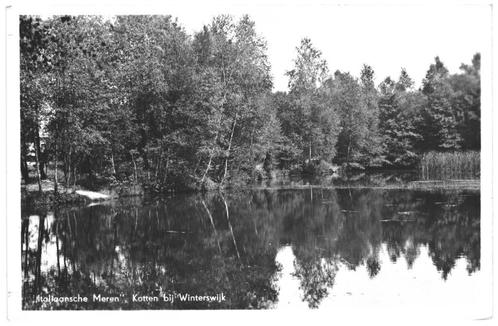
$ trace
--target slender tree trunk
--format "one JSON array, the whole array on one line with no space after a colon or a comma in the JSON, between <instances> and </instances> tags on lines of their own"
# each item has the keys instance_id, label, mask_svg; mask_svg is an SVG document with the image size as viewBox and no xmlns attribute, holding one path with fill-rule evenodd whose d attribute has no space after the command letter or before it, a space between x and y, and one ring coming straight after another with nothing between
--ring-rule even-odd
<instances>
[{"instance_id":1,"label":"slender tree trunk","mask_svg":"<svg viewBox=\"0 0 498 326\"><path fill-rule=\"evenodd\" d=\"M209 170L210 169L213 156L213 153L211 153L209 159L206 169L201 180L201 185L204 182L205 178L206 177Z\"/></svg>"},{"instance_id":2,"label":"slender tree trunk","mask_svg":"<svg viewBox=\"0 0 498 326\"><path fill-rule=\"evenodd\" d=\"M27 156L26 145L23 141L22 143L21 146L21 171L22 177L26 184L27 184L30 182L28 165L27 164Z\"/></svg>"},{"instance_id":3,"label":"slender tree trunk","mask_svg":"<svg viewBox=\"0 0 498 326\"><path fill-rule=\"evenodd\" d=\"M58 174L57 157L57 142L55 142L54 160L54 192L57 193L58 193Z\"/></svg>"},{"instance_id":4,"label":"slender tree trunk","mask_svg":"<svg viewBox=\"0 0 498 326\"><path fill-rule=\"evenodd\" d=\"M112 172L113 176L116 176L116 171L114 158L112 150L111 152L111 162Z\"/></svg>"},{"instance_id":5,"label":"slender tree trunk","mask_svg":"<svg viewBox=\"0 0 498 326\"><path fill-rule=\"evenodd\" d=\"M214 156L214 148L218 140L219 135L220 131L218 129L218 131L215 138L214 137L213 148L211 148L209 161L203 176L201 180L201 183L204 182L205 178L211 167L212 159Z\"/></svg>"},{"instance_id":6,"label":"slender tree trunk","mask_svg":"<svg viewBox=\"0 0 498 326\"><path fill-rule=\"evenodd\" d=\"M34 144L35 146L35 152L37 156L39 171L41 179L46 179L47 177L45 170L45 159L43 154L41 150L41 141L40 139L38 127L37 127Z\"/></svg>"},{"instance_id":7,"label":"slender tree trunk","mask_svg":"<svg viewBox=\"0 0 498 326\"><path fill-rule=\"evenodd\" d=\"M310 139L309 148L309 164L311 164L312 152L312 144Z\"/></svg>"},{"instance_id":8,"label":"slender tree trunk","mask_svg":"<svg viewBox=\"0 0 498 326\"><path fill-rule=\"evenodd\" d=\"M64 183L67 188L69 181L69 174L70 170L69 166L69 162L68 158L69 154L65 155L64 154L66 153L63 153L63 167Z\"/></svg>"},{"instance_id":9,"label":"slender tree trunk","mask_svg":"<svg viewBox=\"0 0 498 326\"><path fill-rule=\"evenodd\" d=\"M77 175L77 168L75 164L73 167L73 188L76 189Z\"/></svg>"},{"instance_id":10,"label":"slender tree trunk","mask_svg":"<svg viewBox=\"0 0 498 326\"><path fill-rule=\"evenodd\" d=\"M352 140L352 137L350 133L349 138L349 139L347 151L347 157L346 159L347 161L348 166L350 162L350 152Z\"/></svg>"},{"instance_id":11,"label":"slender tree trunk","mask_svg":"<svg viewBox=\"0 0 498 326\"><path fill-rule=\"evenodd\" d=\"M25 159L21 159L21 173L22 177L26 184L28 184L30 181L29 175L29 171L26 160Z\"/></svg>"},{"instance_id":12,"label":"slender tree trunk","mask_svg":"<svg viewBox=\"0 0 498 326\"><path fill-rule=\"evenodd\" d=\"M36 165L37 179L39 192L41 195L42 191L41 179L40 164L39 153L37 149L35 144L35 155ZM36 143L36 139L35 142L33 143Z\"/></svg>"},{"instance_id":13,"label":"slender tree trunk","mask_svg":"<svg viewBox=\"0 0 498 326\"><path fill-rule=\"evenodd\" d=\"M134 212L135 220L135 224L134 229L135 233L137 232L138 220L138 208L135 208Z\"/></svg>"},{"instance_id":14,"label":"slender tree trunk","mask_svg":"<svg viewBox=\"0 0 498 326\"><path fill-rule=\"evenodd\" d=\"M230 155L231 148L233 139L234 131L236 126L237 120L237 114L234 119L230 136L229 143L226 156L225 163L224 174L220 184L222 187L226 179L228 171L228 162Z\"/></svg>"},{"instance_id":15,"label":"slender tree trunk","mask_svg":"<svg viewBox=\"0 0 498 326\"><path fill-rule=\"evenodd\" d=\"M134 167L134 180L136 184L137 182L137 169L135 160L134 155L135 154L131 153L133 165Z\"/></svg>"},{"instance_id":16,"label":"slender tree trunk","mask_svg":"<svg viewBox=\"0 0 498 326\"><path fill-rule=\"evenodd\" d=\"M69 189L70 185L71 173L71 167L72 163L71 160L71 156L72 148L70 148L69 153L66 160L66 167L65 172L66 170L68 171L64 173L66 174L66 189Z\"/></svg>"}]
</instances>

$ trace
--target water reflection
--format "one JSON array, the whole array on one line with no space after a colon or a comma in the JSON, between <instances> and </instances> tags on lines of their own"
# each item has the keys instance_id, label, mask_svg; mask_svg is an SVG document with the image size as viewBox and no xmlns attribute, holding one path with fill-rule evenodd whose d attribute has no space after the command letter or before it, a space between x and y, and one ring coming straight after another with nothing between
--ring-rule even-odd
<instances>
[{"instance_id":1,"label":"water reflection","mask_svg":"<svg viewBox=\"0 0 498 326\"><path fill-rule=\"evenodd\" d=\"M476 193L453 193L368 189L261 190L228 194L217 194L116 202L88 207L63 208L52 211L32 211L27 208L23 210L22 233L23 309L216 309L279 308L286 306L322 307L347 294L333 291L354 286L341 278L345 275L364 275L372 281L363 282L365 289L383 279L393 266L403 264L399 276L413 275L417 261L430 261L430 270L438 274L438 282L444 284L455 272L465 271L465 276L478 274L480 263L480 195ZM133 294L152 296L174 296L180 294L213 295L225 293L226 301L205 301L133 302ZM70 296L77 294L90 297L94 294L119 297L119 302L51 303L36 301L37 295ZM426 269L415 275L421 279L430 271ZM389 288L386 280L378 286ZM413 287L424 285L414 280Z\"/></svg>"}]
</instances>

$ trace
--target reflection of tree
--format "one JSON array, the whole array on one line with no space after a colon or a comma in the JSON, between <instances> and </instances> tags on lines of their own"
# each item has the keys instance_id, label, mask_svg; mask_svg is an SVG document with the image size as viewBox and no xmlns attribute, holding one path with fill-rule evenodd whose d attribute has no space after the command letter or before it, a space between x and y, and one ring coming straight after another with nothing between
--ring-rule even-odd
<instances>
[{"instance_id":1,"label":"reflection of tree","mask_svg":"<svg viewBox=\"0 0 498 326\"><path fill-rule=\"evenodd\" d=\"M139 293L145 294L180 293L205 294L224 292L229 301L222 303L193 303L177 302L173 305L124 302L118 306L106 306L98 303L75 306L62 305L54 308L88 309L228 308L262 308L271 306L278 294L273 282L278 268L275 262L276 251L283 244L291 244L295 257L295 276L299 279L303 298L310 307L318 307L331 290L338 270L343 264L352 270L363 264L371 278L382 272L379 254L382 243L386 246L390 259L394 261L404 258L408 267L412 267L420 253L420 246L426 246L436 268L445 280L449 276L458 258L465 257L469 274L480 268L479 195L467 194L451 194L363 189L302 189L298 190L268 190L222 194L210 193L203 196L180 196L148 202L126 202L109 205L57 209L52 219L47 218L47 212L38 212L39 219L23 218L22 226L23 307L27 309L48 308L34 302L36 294L68 295L73 293L112 295ZM47 270L41 267L42 254L52 245L57 255Z\"/></svg>"},{"instance_id":2,"label":"reflection of tree","mask_svg":"<svg viewBox=\"0 0 498 326\"><path fill-rule=\"evenodd\" d=\"M338 259L335 255L334 249L338 238L341 232L344 220L337 202L335 190L316 190L313 195L311 189L304 192L294 192L292 197L293 209L286 211L283 216L284 234L285 242L291 242L296 259L294 263L295 275L300 281L300 287L303 292L303 298L311 308L316 308L327 295L334 282L335 276L338 269L337 264Z\"/></svg>"},{"instance_id":3,"label":"reflection of tree","mask_svg":"<svg viewBox=\"0 0 498 326\"><path fill-rule=\"evenodd\" d=\"M224 292L229 301L221 303L194 303L175 301L175 308L259 308L264 307L276 300L276 292L272 285L272 279L277 267L274 260L278 241L266 238L276 233L265 233L268 215L253 216L252 220L238 216L237 209L232 210L232 199L218 196L204 198L205 208L200 198L193 197L162 201L141 205L93 206L79 209L58 211L59 218L48 232L60 239L61 265L67 261L70 266L66 280L58 278L50 272L37 274L36 280L51 281L46 294L61 295L68 293L115 295L125 294L128 299L134 293L157 295L164 293L214 294ZM129 300L118 306L90 304L70 308L99 309L172 308L166 305L133 303ZM24 308L44 308L41 304L34 303L35 293L41 293L26 282L24 287L33 289L24 302ZM36 273L38 265L29 265L25 270L33 269ZM226 210L225 202L230 208L230 217L225 215ZM46 237L38 236L40 243L46 243ZM260 229L257 234L246 230ZM240 248L240 261L236 255ZM275 243L270 248L266 243ZM68 308L67 304L58 308ZM58 270L54 264L53 271Z\"/></svg>"},{"instance_id":4,"label":"reflection of tree","mask_svg":"<svg viewBox=\"0 0 498 326\"><path fill-rule=\"evenodd\" d=\"M295 274L301 281L301 288L303 292L303 299L308 302L308 303L311 308L317 308L323 299L328 296L330 288L332 288L338 268L335 260L323 260L316 260L302 261L302 260L295 264L296 271Z\"/></svg>"},{"instance_id":5,"label":"reflection of tree","mask_svg":"<svg viewBox=\"0 0 498 326\"><path fill-rule=\"evenodd\" d=\"M405 261L406 259L408 269L411 269L417 257L419 256L420 252L419 246L415 245L415 244L412 239L409 239L404 249L405 255Z\"/></svg>"},{"instance_id":6,"label":"reflection of tree","mask_svg":"<svg viewBox=\"0 0 498 326\"><path fill-rule=\"evenodd\" d=\"M348 266L353 269L357 266L364 264L368 258L376 260L382 239L382 231L380 213L384 202L377 192L365 190L352 191L349 189L338 193L338 200L341 210L345 216L345 222L337 244L337 250L342 259L347 262Z\"/></svg>"},{"instance_id":7,"label":"reflection of tree","mask_svg":"<svg viewBox=\"0 0 498 326\"><path fill-rule=\"evenodd\" d=\"M411 192L401 192L397 197L398 199L388 209L384 209L384 220L388 217L388 222L383 225L383 236L387 244L387 248L390 256L394 262L403 254L410 269L420 252L419 247L423 245L428 247L430 256L437 270L441 272L442 279L446 279L455 265L456 259L464 256L467 260L469 273L479 269L480 253L480 196L470 194L454 194Z\"/></svg>"},{"instance_id":8,"label":"reflection of tree","mask_svg":"<svg viewBox=\"0 0 498 326\"><path fill-rule=\"evenodd\" d=\"M372 278L376 276L379 272L381 268L379 261L377 256L371 256L373 257L369 257L366 262L367 268L370 278Z\"/></svg>"}]
</instances>

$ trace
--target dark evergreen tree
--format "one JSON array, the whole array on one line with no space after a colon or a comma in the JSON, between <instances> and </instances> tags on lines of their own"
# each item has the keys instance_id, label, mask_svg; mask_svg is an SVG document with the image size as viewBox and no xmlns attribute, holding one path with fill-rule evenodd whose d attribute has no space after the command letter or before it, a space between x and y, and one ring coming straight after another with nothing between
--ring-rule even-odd
<instances>
[{"instance_id":1,"label":"dark evergreen tree","mask_svg":"<svg viewBox=\"0 0 498 326\"><path fill-rule=\"evenodd\" d=\"M457 129L461 137L461 146L463 150L480 150L480 99L480 54L478 53L473 56L471 65L461 64L461 73L450 76L450 83L454 93L452 99L452 105L456 114L457 124Z\"/></svg>"},{"instance_id":2,"label":"dark evergreen tree","mask_svg":"<svg viewBox=\"0 0 498 326\"><path fill-rule=\"evenodd\" d=\"M379 107L380 111L379 120L379 131L382 137L383 151L383 155L389 165L399 166L403 167L412 166L417 162L417 157L414 147L415 143L421 139L421 135L417 131L415 124L417 114L422 106L418 92L414 92L410 89L414 83L403 68L397 83L388 77L380 84L380 90Z\"/></svg>"},{"instance_id":3,"label":"dark evergreen tree","mask_svg":"<svg viewBox=\"0 0 498 326\"><path fill-rule=\"evenodd\" d=\"M438 150L442 151L455 150L459 149L461 138L457 128L457 118L456 113L451 104L451 99L453 95L453 91L449 82L449 76L448 71L440 59L436 56L435 63L431 65L423 81L422 92L427 97L427 105L422 111L422 119L419 129L423 136L423 140L419 144L419 148L423 151Z\"/></svg>"}]
</instances>

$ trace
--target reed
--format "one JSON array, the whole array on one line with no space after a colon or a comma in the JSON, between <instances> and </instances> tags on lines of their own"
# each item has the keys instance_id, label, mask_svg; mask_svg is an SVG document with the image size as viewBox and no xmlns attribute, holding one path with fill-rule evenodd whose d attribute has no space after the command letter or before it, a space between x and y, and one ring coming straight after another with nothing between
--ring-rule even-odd
<instances>
[{"instance_id":1,"label":"reed","mask_svg":"<svg viewBox=\"0 0 498 326\"><path fill-rule=\"evenodd\" d=\"M476 151L466 151L464 152L429 152L423 155L420 164L421 176L422 180L433 180L480 179L480 152Z\"/></svg>"}]
</instances>

